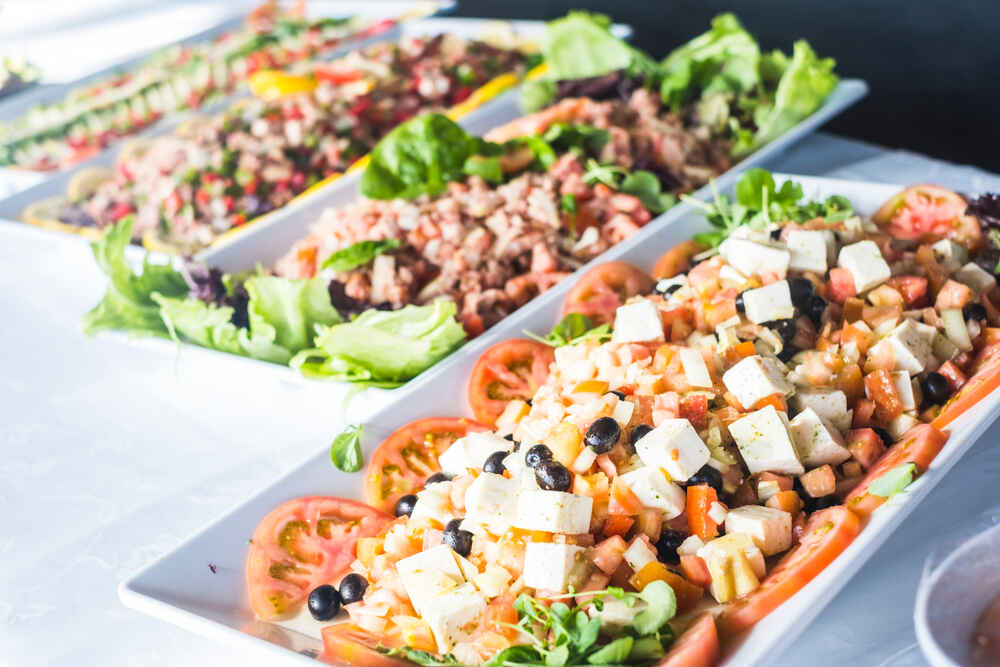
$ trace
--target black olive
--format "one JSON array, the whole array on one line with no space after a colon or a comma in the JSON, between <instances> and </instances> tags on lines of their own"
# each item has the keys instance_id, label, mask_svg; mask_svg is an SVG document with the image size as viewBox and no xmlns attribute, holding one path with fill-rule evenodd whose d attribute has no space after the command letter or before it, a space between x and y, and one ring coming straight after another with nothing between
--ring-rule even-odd
<instances>
[{"instance_id":1,"label":"black olive","mask_svg":"<svg viewBox=\"0 0 1000 667\"><path fill-rule=\"evenodd\" d=\"M414 494L409 494L401 497L396 503L394 511L397 517L411 515L418 500L417 496Z\"/></svg>"},{"instance_id":2,"label":"black olive","mask_svg":"<svg viewBox=\"0 0 1000 667\"><path fill-rule=\"evenodd\" d=\"M814 293L814 286L812 282L805 278L801 277L793 277L787 279L793 306L801 311L805 311L808 307L811 299Z\"/></svg>"},{"instance_id":3,"label":"black olive","mask_svg":"<svg viewBox=\"0 0 1000 667\"><path fill-rule=\"evenodd\" d=\"M593 422L588 429L584 439L586 445L590 446L596 453L601 454L606 453L612 449L617 442L621 434L621 429L618 423L611 417L606 416L598 419Z\"/></svg>"},{"instance_id":4,"label":"black olive","mask_svg":"<svg viewBox=\"0 0 1000 667\"><path fill-rule=\"evenodd\" d=\"M951 392L950 386L946 378L938 372L930 372L922 378L920 382L922 391L925 398L932 404L942 404L946 402L950 396Z\"/></svg>"},{"instance_id":5,"label":"black olive","mask_svg":"<svg viewBox=\"0 0 1000 667\"><path fill-rule=\"evenodd\" d=\"M653 430L653 427L646 424L641 424L634 427L631 431L629 437L629 443L634 448L639 439L640 439L648 433Z\"/></svg>"},{"instance_id":6,"label":"black olive","mask_svg":"<svg viewBox=\"0 0 1000 667\"><path fill-rule=\"evenodd\" d=\"M785 345L788 346L795 337L797 330L794 319L784 319L767 321L763 325L771 329L777 333Z\"/></svg>"},{"instance_id":7,"label":"black olive","mask_svg":"<svg viewBox=\"0 0 1000 667\"><path fill-rule=\"evenodd\" d=\"M550 449L542 443L538 445L535 445L528 449L525 455L525 462L528 467L535 468L544 461L552 459L552 453Z\"/></svg>"},{"instance_id":8,"label":"black olive","mask_svg":"<svg viewBox=\"0 0 1000 667\"><path fill-rule=\"evenodd\" d=\"M980 303L974 302L969 302L963 309L963 317L967 320L972 320L980 322L983 322L987 320L987 312L984 306Z\"/></svg>"},{"instance_id":9,"label":"black olive","mask_svg":"<svg viewBox=\"0 0 1000 667\"><path fill-rule=\"evenodd\" d=\"M572 484L572 476L569 470L559 462L552 460L544 460L535 469L535 473L536 481L542 489L557 491L569 491Z\"/></svg>"},{"instance_id":10,"label":"black olive","mask_svg":"<svg viewBox=\"0 0 1000 667\"><path fill-rule=\"evenodd\" d=\"M712 487L720 494L723 489L723 482L721 473L711 466L706 464L683 484L683 486L693 486L705 484Z\"/></svg>"},{"instance_id":11,"label":"black olive","mask_svg":"<svg viewBox=\"0 0 1000 667\"><path fill-rule=\"evenodd\" d=\"M770 238L775 241L779 240L782 230L780 227L770 231Z\"/></svg>"},{"instance_id":12,"label":"black olive","mask_svg":"<svg viewBox=\"0 0 1000 667\"><path fill-rule=\"evenodd\" d=\"M790 345L785 345L782 350L777 356L779 360L786 363L790 361L798 351Z\"/></svg>"},{"instance_id":13,"label":"black olive","mask_svg":"<svg viewBox=\"0 0 1000 667\"><path fill-rule=\"evenodd\" d=\"M444 530L442 537L442 542L448 546L460 556L467 557L471 552L473 536L471 532L460 528L463 519L457 518L448 522Z\"/></svg>"},{"instance_id":14,"label":"black olive","mask_svg":"<svg viewBox=\"0 0 1000 667\"><path fill-rule=\"evenodd\" d=\"M624 400L626 399L626 395L622 392L617 390L612 390L607 393L613 394L619 398L620 400Z\"/></svg>"},{"instance_id":15,"label":"black olive","mask_svg":"<svg viewBox=\"0 0 1000 667\"><path fill-rule=\"evenodd\" d=\"M443 472L439 472L434 474L427 478L425 482L425 486L441 482L450 481L452 477Z\"/></svg>"},{"instance_id":16,"label":"black olive","mask_svg":"<svg viewBox=\"0 0 1000 667\"><path fill-rule=\"evenodd\" d=\"M340 583L340 597L344 605L350 604L361 601L368 586L368 582L362 575L355 573L350 573L343 578Z\"/></svg>"},{"instance_id":17,"label":"black olive","mask_svg":"<svg viewBox=\"0 0 1000 667\"><path fill-rule=\"evenodd\" d=\"M735 303L735 307L738 313L745 314L745 307L744 303L743 292L741 292L736 296Z\"/></svg>"},{"instance_id":18,"label":"black olive","mask_svg":"<svg viewBox=\"0 0 1000 667\"><path fill-rule=\"evenodd\" d=\"M654 285L653 293L663 295L661 296L667 297L675 292L682 287L682 284L678 282L668 284L661 288L661 284L667 281L661 280Z\"/></svg>"},{"instance_id":19,"label":"black olive","mask_svg":"<svg viewBox=\"0 0 1000 667\"><path fill-rule=\"evenodd\" d=\"M665 563L675 564L679 563L679 556L676 550L686 538L686 534L673 530L664 530L655 545L658 553L659 560Z\"/></svg>"},{"instance_id":20,"label":"black olive","mask_svg":"<svg viewBox=\"0 0 1000 667\"><path fill-rule=\"evenodd\" d=\"M511 451L515 452L520 449L520 443L515 440L512 434L507 434L504 438L514 443L514 445Z\"/></svg>"},{"instance_id":21,"label":"black olive","mask_svg":"<svg viewBox=\"0 0 1000 667\"><path fill-rule=\"evenodd\" d=\"M308 596L308 609L313 618L319 621L326 621L335 617L339 612L341 608L341 596L337 589L333 586L328 584L323 584L313 589Z\"/></svg>"},{"instance_id":22,"label":"black olive","mask_svg":"<svg viewBox=\"0 0 1000 667\"><path fill-rule=\"evenodd\" d=\"M838 500L835 495L829 495L818 498L807 497L803 499L803 508L807 514L824 509L839 504Z\"/></svg>"},{"instance_id":23,"label":"black olive","mask_svg":"<svg viewBox=\"0 0 1000 667\"><path fill-rule=\"evenodd\" d=\"M890 434L884 429L880 427L874 426L871 428L882 441L887 448L893 444L893 440Z\"/></svg>"},{"instance_id":24,"label":"black olive","mask_svg":"<svg viewBox=\"0 0 1000 667\"><path fill-rule=\"evenodd\" d=\"M805 314L818 328L821 324L823 315L827 307L827 301L818 295L812 295L809 300L807 306L803 309Z\"/></svg>"},{"instance_id":25,"label":"black olive","mask_svg":"<svg viewBox=\"0 0 1000 667\"><path fill-rule=\"evenodd\" d=\"M508 456L508 452L501 450L493 453L487 458L483 466L483 472L501 475L506 469L503 461Z\"/></svg>"},{"instance_id":26,"label":"black olive","mask_svg":"<svg viewBox=\"0 0 1000 667\"><path fill-rule=\"evenodd\" d=\"M512 433L510 433L506 435L505 434L504 439L506 439L509 441L514 442L514 438Z\"/></svg>"}]
</instances>

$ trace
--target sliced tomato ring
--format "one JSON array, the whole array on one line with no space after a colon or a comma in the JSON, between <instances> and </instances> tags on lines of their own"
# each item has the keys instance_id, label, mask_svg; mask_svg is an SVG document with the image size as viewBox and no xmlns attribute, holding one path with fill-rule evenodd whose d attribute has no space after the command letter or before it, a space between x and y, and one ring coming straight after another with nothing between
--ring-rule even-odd
<instances>
[{"instance_id":1,"label":"sliced tomato ring","mask_svg":"<svg viewBox=\"0 0 1000 667\"><path fill-rule=\"evenodd\" d=\"M353 623L338 623L322 628L321 633L324 649L320 659L329 664L345 667L412 667L413 663L388 656L375 649L381 643L375 636Z\"/></svg>"},{"instance_id":2,"label":"sliced tomato ring","mask_svg":"<svg viewBox=\"0 0 1000 667\"><path fill-rule=\"evenodd\" d=\"M643 271L626 262L614 261L595 266L582 276L568 294L562 310L562 315L577 312L589 317L595 326L613 321L616 309L632 296L650 293L654 284L653 279Z\"/></svg>"},{"instance_id":3,"label":"sliced tomato ring","mask_svg":"<svg viewBox=\"0 0 1000 667\"><path fill-rule=\"evenodd\" d=\"M669 653L655 667L710 667L719 663L720 656L720 648L718 634L714 617L710 612L705 612L697 617L693 622L674 643Z\"/></svg>"},{"instance_id":4,"label":"sliced tomato ring","mask_svg":"<svg viewBox=\"0 0 1000 667\"><path fill-rule=\"evenodd\" d=\"M929 184L909 186L882 205L873 217L874 221L885 228L894 238L934 240L947 238L961 244L970 250L977 250L982 243L983 237L978 217L964 214L968 206L964 198L953 191L943 187Z\"/></svg>"},{"instance_id":5,"label":"sliced tomato ring","mask_svg":"<svg viewBox=\"0 0 1000 667\"><path fill-rule=\"evenodd\" d=\"M862 525L857 515L843 506L834 506L814 513L810 518L798 545L785 555L753 592L728 604L718 618L719 630L725 638L736 635L750 628L801 589L847 548L861 530Z\"/></svg>"},{"instance_id":6,"label":"sliced tomato ring","mask_svg":"<svg viewBox=\"0 0 1000 667\"><path fill-rule=\"evenodd\" d=\"M982 400L1000 386L1000 328L987 328L982 335L985 343L978 352L971 368L972 375L959 391L951 398L942 411L932 423L935 428L944 429L962 414Z\"/></svg>"},{"instance_id":7,"label":"sliced tomato ring","mask_svg":"<svg viewBox=\"0 0 1000 667\"><path fill-rule=\"evenodd\" d=\"M356 501L333 497L313 496L287 501L272 511L260 522L252 538L247 561L246 579L251 605L257 617L265 620L277 618L294 612L316 586L334 582L347 571L354 558L357 539L378 535L394 517Z\"/></svg>"},{"instance_id":8,"label":"sliced tomato ring","mask_svg":"<svg viewBox=\"0 0 1000 667\"><path fill-rule=\"evenodd\" d=\"M552 347L536 341L518 339L501 342L486 350L477 361L470 376L468 392L468 399L475 418L482 423L493 425L509 401L516 399L529 400L547 378L554 355Z\"/></svg>"},{"instance_id":9,"label":"sliced tomato ring","mask_svg":"<svg viewBox=\"0 0 1000 667\"><path fill-rule=\"evenodd\" d=\"M652 274L655 279L671 278L690 269L693 257L706 250L706 247L693 240L687 240L675 246L662 255L657 261L653 269Z\"/></svg>"},{"instance_id":10,"label":"sliced tomato ring","mask_svg":"<svg viewBox=\"0 0 1000 667\"><path fill-rule=\"evenodd\" d=\"M868 520L873 512L885 502L886 498L869 494L868 489L873 482L891 469L906 463L915 463L920 474L926 471L932 461L945 445L948 435L930 424L920 424L911 429L894 445L887 450L869 470L863 479L845 499L845 504L864 521Z\"/></svg>"},{"instance_id":11,"label":"sliced tomato ring","mask_svg":"<svg viewBox=\"0 0 1000 667\"><path fill-rule=\"evenodd\" d=\"M437 458L459 438L470 432L489 430L482 424L465 418L433 417L418 420L400 428L389 436L374 452L365 472L364 489L364 500L374 507L385 512L392 512L398 499L403 496L420 490L429 476L441 470Z\"/></svg>"}]
</instances>

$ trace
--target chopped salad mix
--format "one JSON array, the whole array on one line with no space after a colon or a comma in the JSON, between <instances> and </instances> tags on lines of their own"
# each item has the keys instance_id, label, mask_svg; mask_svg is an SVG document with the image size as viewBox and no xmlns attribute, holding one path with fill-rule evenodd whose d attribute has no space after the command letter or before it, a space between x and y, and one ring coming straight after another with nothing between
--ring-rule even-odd
<instances>
[{"instance_id":1,"label":"chopped salad mix","mask_svg":"<svg viewBox=\"0 0 1000 667\"><path fill-rule=\"evenodd\" d=\"M247 588L255 614L266 620L306 618L325 643L324 660L354 664L513 665L711 665L723 647L791 597L846 549L879 507L922 475L947 442L947 425L1000 384L1000 331L995 194L967 201L944 187L910 186L867 218L842 197L804 202L801 187L754 168L740 180L732 199L720 196L705 209L707 233L668 250L649 273L621 261L600 265L583 275L567 296L560 323L547 337L501 342L484 352L471 373L467 397L474 419L431 417L401 427L376 448L364 468L364 504L330 497L291 499L266 517L252 538L247 565ZM331 452L334 464L347 471L361 470L364 430L357 426L337 439Z\"/></svg>"}]
</instances>

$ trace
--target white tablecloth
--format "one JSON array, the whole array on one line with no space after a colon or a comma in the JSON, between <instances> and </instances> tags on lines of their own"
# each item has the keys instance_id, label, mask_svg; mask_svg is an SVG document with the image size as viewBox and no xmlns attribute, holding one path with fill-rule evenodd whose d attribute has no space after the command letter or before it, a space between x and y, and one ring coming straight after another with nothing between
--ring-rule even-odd
<instances>
[{"instance_id":1,"label":"white tablecloth","mask_svg":"<svg viewBox=\"0 0 1000 667\"><path fill-rule=\"evenodd\" d=\"M86 339L79 331L79 316L100 298L104 285L85 244L18 225L0 229L0 518L0 665L120 666L258 664L258 660L122 607L116 596L117 583L329 441L339 416L321 383L304 388L261 375L224 356L201 358L195 365L182 350L151 351L108 338ZM922 664L914 643L911 617L914 593L924 560L935 539L960 518L977 513L996 503L995 481L1000 473L1000 427L993 428L790 649L773 664L905 664ZM819 134L803 142L770 168L783 171L897 182L931 180L974 191L989 187L1000 191L1000 180L985 173Z\"/></svg>"}]
</instances>

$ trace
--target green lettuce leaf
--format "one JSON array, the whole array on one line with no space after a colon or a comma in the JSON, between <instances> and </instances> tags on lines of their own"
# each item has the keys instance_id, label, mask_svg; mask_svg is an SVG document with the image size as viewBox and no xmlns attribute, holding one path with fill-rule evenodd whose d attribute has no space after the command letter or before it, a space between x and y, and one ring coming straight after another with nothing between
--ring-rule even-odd
<instances>
[{"instance_id":1,"label":"green lettuce leaf","mask_svg":"<svg viewBox=\"0 0 1000 667\"><path fill-rule=\"evenodd\" d=\"M133 220L131 215L107 230L101 239L91 244L95 260L108 279L108 286L103 300L83 317L83 330L89 335L105 330L120 330L135 334L166 336L170 333L160 316L160 308L152 296L157 293L170 297L178 297L188 294L189 287L181 274L168 264L152 264L147 257L144 261L141 274L134 273L125 256L125 250L131 241Z\"/></svg>"},{"instance_id":2,"label":"green lettuce leaf","mask_svg":"<svg viewBox=\"0 0 1000 667\"><path fill-rule=\"evenodd\" d=\"M244 355L246 353L239 340L240 329L232 323L233 308L225 306L214 306L192 298L165 297L161 294L153 294L153 300L160 305L160 316L172 338L184 340L206 347L234 354Z\"/></svg>"},{"instance_id":3,"label":"green lettuce leaf","mask_svg":"<svg viewBox=\"0 0 1000 667\"><path fill-rule=\"evenodd\" d=\"M465 340L465 332L455 319L456 307L453 302L443 300L424 306L411 305L395 311L368 310L352 321L320 329L314 348L302 351L292 359L291 365L307 376L368 383L386 387L397 386L414 377L447 355Z\"/></svg>"},{"instance_id":4,"label":"green lettuce leaf","mask_svg":"<svg viewBox=\"0 0 1000 667\"><path fill-rule=\"evenodd\" d=\"M241 342L250 357L287 364L295 353L312 346L317 326L326 326L340 322L342 318L331 304L326 282L321 277L303 281L267 276L257 276L244 283L250 298L248 307L249 321L249 332L241 331Z\"/></svg>"}]
</instances>

